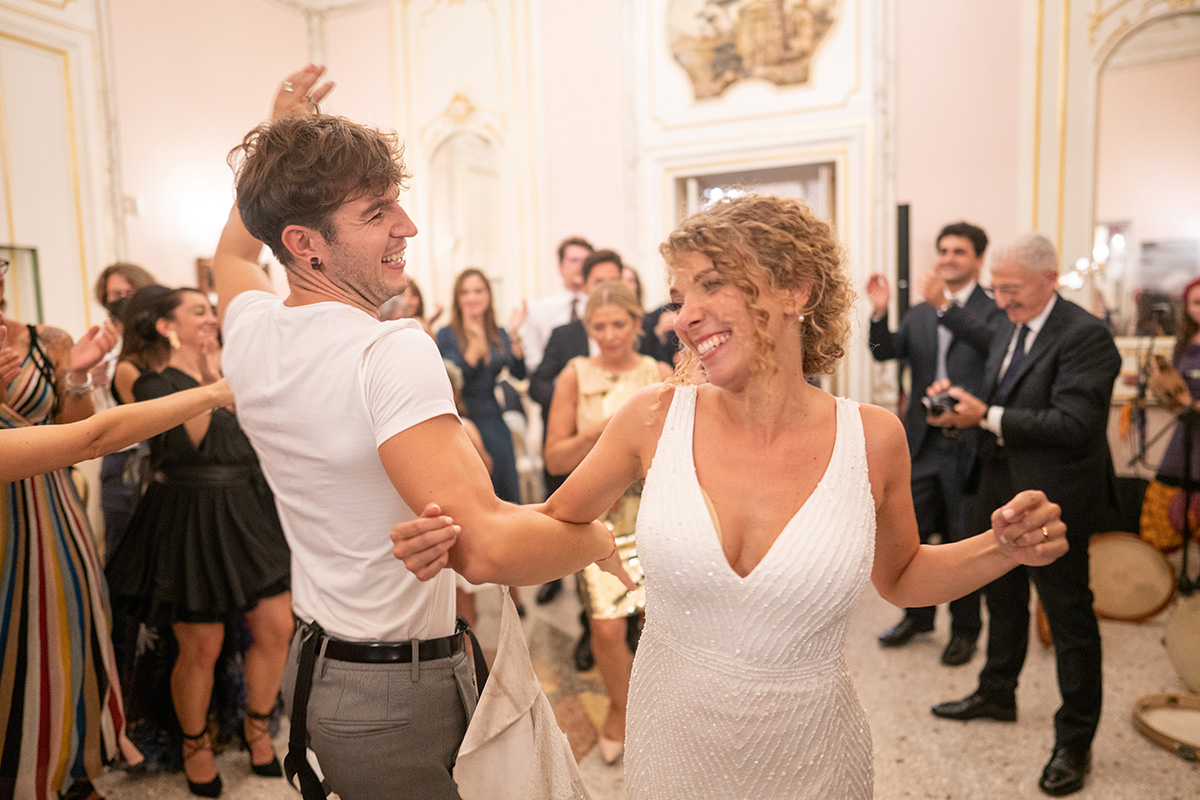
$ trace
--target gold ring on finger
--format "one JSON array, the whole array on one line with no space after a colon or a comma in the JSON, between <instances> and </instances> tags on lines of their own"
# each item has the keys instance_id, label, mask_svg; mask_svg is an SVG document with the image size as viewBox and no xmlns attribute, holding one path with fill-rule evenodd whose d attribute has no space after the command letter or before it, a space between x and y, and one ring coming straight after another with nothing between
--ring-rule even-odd
<instances>
[{"instance_id":1,"label":"gold ring on finger","mask_svg":"<svg viewBox=\"0 0 1200 800\"><path fill-rule=\"evenodd\" d=\"M1041 529L1044 541L1048 541L1050 537L1046 526L1042 526Z\"/></svg>"}]
</instances>

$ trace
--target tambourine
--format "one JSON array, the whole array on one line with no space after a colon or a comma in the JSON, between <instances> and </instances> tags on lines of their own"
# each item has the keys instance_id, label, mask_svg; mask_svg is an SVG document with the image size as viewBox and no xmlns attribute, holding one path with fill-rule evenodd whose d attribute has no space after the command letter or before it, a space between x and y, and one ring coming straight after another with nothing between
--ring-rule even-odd
<instances>
[{"instance_id":1,"label":"tambourine","mask_svg":"<svg viewBox=\"0 0 1200 800\"><path fill-rule=\"evenodd\" d=\"M1181 598L1167 623L1164 633L1164 642L1168 658L1186 685L1194 692L1200 692L1200 594L1195 594Z\"/></svg>"},{"instance_id":2,"label":"tambourine","mask_svg":"<svg viewBox=\"0 0 1200 800\"><path fill-rule=\"evenodd\" d=\"M1135 622L1142 622L1156 615L1169 605L1175 594L1176 580L1174 569L1160 551L1136 535L1124 532L1109 532L1090 537L1089 546L1089 580L1094 599L1094 609L1097 616L1106 619Z\"/></svg>"},{"instance_id":3,"label":"tambourine","mask_svg":"<svg viewBox=\"0 0 1200 800\"><path fill-rule=\"evenodd\" d=\"M1191 405L1192 399L1186 382L1166 357L1160 354L1152 354L1149 358L1149 367L1147 381L1147 386L1155 399L1169 410L1174 411Z\"/></svg>"},{"instance_id":4,"label":"tambourine","mask_svg":"<svg viewBox=\"0 0 1200 800\"><path fill-rule=\"evenodd\" d=\"M1194 762L1200 759L1200 695L1153 694L1141 697L1133 705L1133 724L1136 730L1155 744L1172 752L1185 760Z\"/></svg>"}]
</instances>

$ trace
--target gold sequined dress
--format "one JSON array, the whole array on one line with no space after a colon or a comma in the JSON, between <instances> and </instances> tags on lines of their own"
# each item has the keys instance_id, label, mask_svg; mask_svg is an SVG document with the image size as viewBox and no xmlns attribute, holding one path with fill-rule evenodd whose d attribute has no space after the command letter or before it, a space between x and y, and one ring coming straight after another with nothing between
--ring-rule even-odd
<instances>
[{"instance_id":1,"label":"gold sequined dress","mask_svg":"<svg viewBox=\"0 0 1200 800\"><path fill-rule=\"evenodd\" d=\"M631 616L644 609L645 601L641 567L637 554L634 532L642 488L640 481L627 489L617 503L600 519L613 531L619 553L626 568L637 584L636 591L628 591L618 579L592 564L577 574L582 599L589 617L595 619L617 619ZM640 356L636 367L626 371L611 372L598 367L587 357L577 357L567 364L576 371L579 386L576 419L578 431L591 427L609 418L638 390L661 380L656 360L648 356Z\"/></svg>"}]
</instances>

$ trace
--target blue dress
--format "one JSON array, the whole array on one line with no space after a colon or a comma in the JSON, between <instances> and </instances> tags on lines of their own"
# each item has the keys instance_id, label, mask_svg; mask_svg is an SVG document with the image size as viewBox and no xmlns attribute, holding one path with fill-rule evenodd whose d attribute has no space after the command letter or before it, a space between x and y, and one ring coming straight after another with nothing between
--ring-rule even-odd
<instances>
[{"instance_id":1,"label":"blue dress","mask_svg":"<svg viewBox=\"0 0 1200 800\"><path fill-rule=\"evenodd\" d=\"M525 359L513 357L510 338L505 330L499 329L500 342L489 350L489 358L472 365L466 362L453 329L447 325L438 331L436 337L437 346L443 358L455 364L463 372L464 384L462 395L467 409L467 417L478 427L486 450L493 461L492 480L495 493L500 499L515 503L521 503L520 487L511 433L502 416L502 410L495 396L497 378L505 367L516 380L524 379L526 375Z\"/></svg>"}]
</instances>

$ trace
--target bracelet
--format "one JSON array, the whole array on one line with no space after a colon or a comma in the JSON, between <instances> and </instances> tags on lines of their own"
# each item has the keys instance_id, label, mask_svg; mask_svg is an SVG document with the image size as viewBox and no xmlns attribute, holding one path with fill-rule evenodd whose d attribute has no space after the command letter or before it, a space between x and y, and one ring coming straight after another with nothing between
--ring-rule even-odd
<instances>
[{"instance_id":1,"label":"bracelet","mask_svg":"<svg viewBox=\"0 0 1200 800\"><path fill-rule=\"evenodd\" d=\"M612 557L617 553L617 545L615 539L615 533L613 529L609 528L610 537L612 537L613 545L612 551L607 555L604 558L600 559L602 561L607 560Z\"/></svg>"},{"instance_id":2,"label":"bracelet","mask_svg":"<svg viewBox=\"0 0 1200 800\"><path fill-rule=\"evenodd\" d=\"M77 385L73 383L70 376L70 372L67 372L64 382L67 393L73 396L81 396L90 393L93 388L92 376L89 371L87 379L83 384Z\"/></svg>"}]
</instances>

